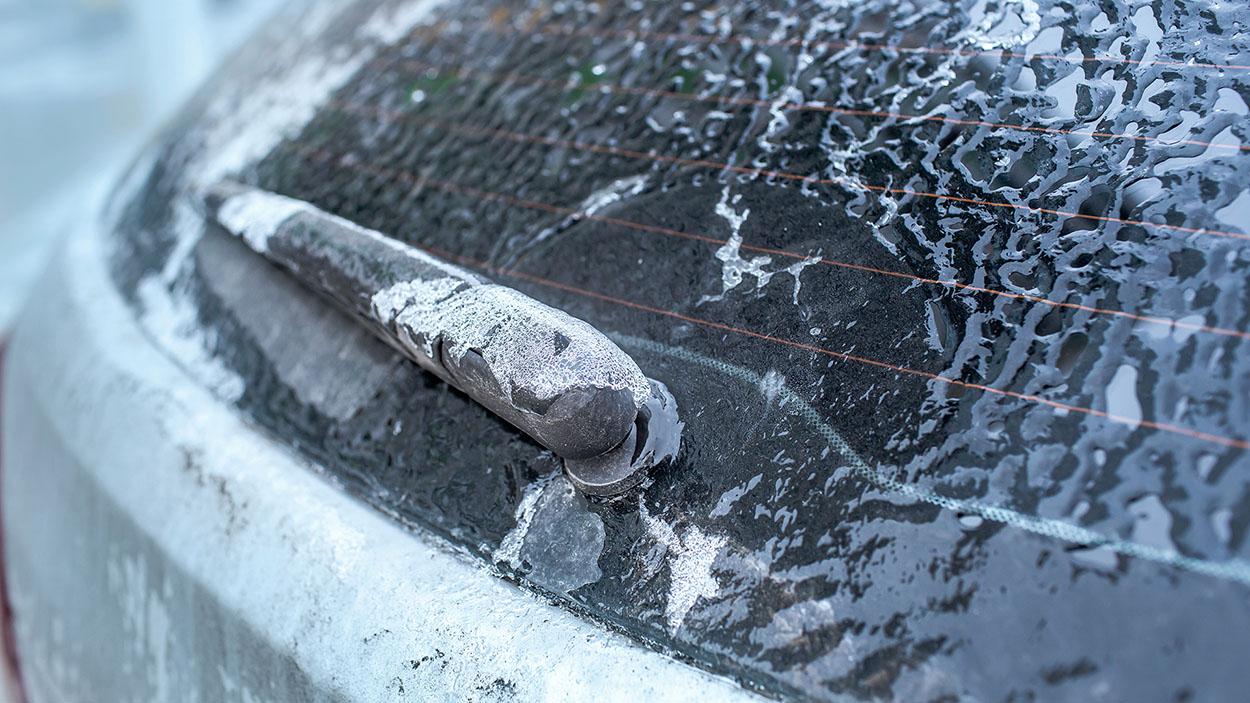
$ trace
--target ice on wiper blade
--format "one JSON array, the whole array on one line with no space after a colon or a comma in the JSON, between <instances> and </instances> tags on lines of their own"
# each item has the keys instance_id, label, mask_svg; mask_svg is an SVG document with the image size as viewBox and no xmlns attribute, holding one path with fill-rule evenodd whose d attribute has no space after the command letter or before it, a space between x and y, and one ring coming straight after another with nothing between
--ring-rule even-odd
<instances>
[{"instance_id":1,"label":"ice on wiper blade","mask_svg":"<svg viewBox=\"0 0 1250 703\"><path fill-rule=\"evenodd\" d=\"M676 454L680 427L673 399L661 383L648 379L631 358L604 335L585 322L434 255L321 210L306 202L226 181L213 187L204 198L209 217L250 247L353 316L410 359L462 391L564 459L570 479L584 492L607 495L625 491L645 478L645 469Z\"/></svg>"}]
</instances>

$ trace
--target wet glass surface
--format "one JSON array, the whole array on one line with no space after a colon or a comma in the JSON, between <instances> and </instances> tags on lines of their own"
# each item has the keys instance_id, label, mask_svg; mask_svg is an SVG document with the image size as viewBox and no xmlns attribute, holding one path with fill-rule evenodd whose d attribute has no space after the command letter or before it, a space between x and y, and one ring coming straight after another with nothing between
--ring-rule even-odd
<instances>
[{"instance_id":1,"label":"wet glass surface","mask_svg":"<svg viewBox=\"0 0 1250 703\"><path fill-rule=\"evenodd\" d=\"M774 694L904 699L1221 698L1243 688L1248 626L1250 489L1249 153L1250 11L1230 4L1183 2L1149 5L980 0L960 3L522 4L446 7L362 60L298 131L230 173L480 270L596 325L673 392L686 425L680 459L635 494L604 502L573 494L550 454L429 376L355 338L342 349L379 358L366 397L342 412L310 400L308 389L351 387L359 378L296 378L282 370L309 352L299 344L268 345L214 273L214 261L250 256L207 238L165 287L191 304L213 358L245 380L237 404L362 497L402 520L437 531L518 581L645 640ZM177 251L177 199L192 197L198 128L176 131L122 220L118 279L139 292ZM358 44L343 24L276 59L291 64ZM339 340L341 321L318 321L311 339ZM222 82L253 81L245 54Z\"/></svg>"}]
</instances>

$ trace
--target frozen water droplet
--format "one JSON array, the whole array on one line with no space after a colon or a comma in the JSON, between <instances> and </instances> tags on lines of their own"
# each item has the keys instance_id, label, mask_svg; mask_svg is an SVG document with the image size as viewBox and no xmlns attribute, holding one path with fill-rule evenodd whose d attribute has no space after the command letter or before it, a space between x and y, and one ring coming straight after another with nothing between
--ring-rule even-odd
<instances>
[{"instance_id":1,"label":"frozen water droplet","mask_svg":"<svg viewBox=\"0 0 1250 703\"><path fill-rule=\"evenodd\" d=\"M1130 423L1140 423L1142 416L1141 406L1136 393L1137 375L1136 368L1126 364L1119 367L1108 385L1106 389L1107 409L1108 413Z\"/></svg>"}]
</instances>

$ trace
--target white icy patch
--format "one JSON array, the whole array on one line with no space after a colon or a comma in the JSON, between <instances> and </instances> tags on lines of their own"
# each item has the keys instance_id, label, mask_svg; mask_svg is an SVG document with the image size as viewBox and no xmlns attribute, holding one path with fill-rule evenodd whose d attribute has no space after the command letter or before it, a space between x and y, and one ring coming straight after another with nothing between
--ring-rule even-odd
<instances>
[{"instance_id":1,"label":"white icy patch","mask_svg":"<svg viewBox=\"0 0 1250 703\"><path fill-rule=\"evenodd\" d=\"M754 629L749 636L751 642L762 647L767 651L785 648L806 635L837 624L837 614L830 600L811 600L799 602L775 612L768 625Z\"/></svg>"},{"instance_id":2,"label":"white icy patch","mask_svg":"<svg viewBox=\"0 0 1250 703\"><path fill-rule=\"evenodd\" d=\"M298 200L282 196L254 191L248 191L227 199L218 212L217 219L225 228L243 238L252 249L260 253L266 253L268 249L268 240L282 223L296 214L313 210L308 204Z\"/></svg>"},{"instance_id":3,"label":"white icy patch","mask_svg":"<svg viewBox=\"0 0 1250 703\"><path fill-rule=\"evenodd\" d=\"M750 275L756 279L756 290L763 289L777 273L786 273L793 277L794 285L792 300L796 305L801 287L800 275L805 268L820 262L820 257L811 257L771 271L765 268L773 262L771 256L759 256L747 259L742 256L740 250L742 243L741 228L751 213L748 207L739 212L734 208L741 199L741 193L730 198L729 186L726 185L714 211L728 222L732 235L715 253L715 258L722 262L722 288L720 294L702 297L699 304L722 300L728 292L741 284L745 276Z\"/></svg>"},{"instance_id":4,"label":"white icy patch","mask_svg":"<svg viewBox=\"0 0 1250 703\"><path fill-rule=\"evenodd\" d=\"M441 0L417 0L401 4L397 7L383 8L373 15L360 29L360 36L385 44L393 44L406 36L416 24L425 18L433 8L440 4Z\"/></svg>"},{"instance_id":5,"label":"white icy patch","mask_svg":"<svg viewBox=\"0 0 1250 703\"><path fill-rule=\"evenodd\" d=\"M1041 30L1041 18L1039 5L1036 0L977 0L969 10L970 26L962 38L981 49L1013 49L1032 42Z\"/></svg>"},{"instance_id":6,"label":"white icy patch","mask_svg":"<svg viewBox=\"0 0 1250 703\"><path fill-rule=\"evenodd\" d=\"M1173 517L1157 495L1148 495L1131 502L1128 507L1133 518L1132 537L1133 542L1174 554L1177 550L1171 538Z\"/></svg>"},{"instance_id":7,"label":"white icy patch","mask_svg":"<svg viewBox=\"0 0 1250 703\"><path fill-rule=\"evenodd\" d=\"M666 621L670 634L680 628L689 612L700 598L712 598L720 592L720 585L712 570L713 563L726 543L725 537L705 535L698 527L690 526L680 537L670 525L649 514L644 504L640 504L640 516L651 537L666 548L670 574L670 584L665 611Z\"/></svg>"},{"instance_id":8,"label":"white icy patch","mask_svg":"<svg viewBox=\"0 0 1250 703\"><path fill-rule=\"evenodd\" d=\"M493 554L494 563L507 563L513 568L519 568L521 564L520 553L533 520L539 501L547 482L540 479L528 485L524 490L521 501L515 512L516 525L509 531Z\"/></svg>"},{"instance_id":9,"label":"white icy patch","mask_svg":"<svg viewBox=\"0 0 1250 703\"><path fill-rule=\"evenodd\" d=\"M494 563L507 563L514 568L528 567L527 577L532 583L554 592L569 593L602 577L598 562L603 550L605 535L602 519L587 509L586 500L558 473L541 479L527 486L515 513L517 524L505 537L493 555Z\"/></svg>"},{"instance_id":10,"label":"white icy patch","mask_svg":"<svg viewBox=\"0 0 1250 703\"><path fill-rule=\"evenodd\" d=\"M141 282L137 290L143 311L140 321L147 332L163 348L186 367L189 372L218 395L232 403L241 398L244 390L244 380L223 364L208 351L211 341L197 319L195 308L184 296L172 295L159 278L152 277Z\"/></svg>"},{"instance_id":11,"label":"white icy patch","mask_svg":"<svg viewBox=\"0 0 1250 703\"><path fill-rule=\"evenodd\" d=\"M465 281L459 278L407 281L376 293L372 300L375 316L385 324L392 320L422 339L426 348L413 350L433 359L432 341L441 336L451 357L458 360L470 350L479 351L485 359L502 389L529 388L539 400L555 398L570 388L590 385L614 389L628 389L639 406L651 396L648 381L632 359L587 323L538 302L510 288L494 284L475 285L456 291Z\"/></svg>"},{"instance_id":12,"label":"white icy patch","mask_svg":"<svg viewBox=\"0 0 1250 703\"><path fill-rule=\"evenodd\" d=\"M412 301L420 299L426 305L436 304L446 299L465 286L465 281L458 278L450 277L434 280L417 280L396 284L375 294L371 300L372 311L375 318L384 325L390 325L395 319ZM427 356L433 357L433 347L427 344L424 350Z\"/></svg>"},{"instance_id":13,"label":"white icy patch","mask_svg":"<svg viewBox=\"0 0 1250 703\"><path fill-rule=\"evenodd\" d=\"M1106 387L1107 412L1135 423L1139 423L1142 418L1142 412L1136 389L1137 379L1137 370L1130 365L1125 364L1120 366Z\"/></svg>"},{"instance_id":14,"label":"white icy patch","mask_svg":"<svg viewBox=\"0 0 1250 703\"><path fill-rule=\"evenodd\" d=\"M206 227L205 219L187 199L179 199L172 204L173 214L173 230L179 234L170 253L167 257L158 278L168 287L172 287L176 282L184 264L197 244Z\"/></svg>"},{"instance_id":15,"label":"white icy patch","mask_svg":"<svg viewBox=\"0 0 1250 703\"><path fill-rule=\"evenodd\" d=\"M1234 200L1227 205L1215 211L1215 216L1223 222L1233 227L1244 228L1250 228L1250 191L1242 191Z\"/></svg>"},{"instance_id":16,"label":"white icy patch","mask_svg":"<svg viewBox=\"0 0 1250 703\"><path fill-rule=\"evenodd\" d=\"M603 188L594 192L583 201L579 210L587 214L593 214L607 206L628 197L640 193L644 188L647 180L646 175L637 175L616 180Z\"/></svg>"},{"instance_id":17,"label":"white icy patch","mask_svg":"<svg viewBox=\"0 0 1250 703\"><path fill-rule=\"evenodd\" d=\"M625 198L634 196L643 191L646 185L647 177L643 174L619 179L596 191L584 199L576 209L576 214L571 214L559 223L545 228L533 236L527 246L532 246L545 241L550 238L561 228L588 215L593 215L604 208Z\"/></svg>"},{"instance_id":18,"label":"white icy patch","mask_svg":"<svg viewBox=\"0 0 1250 703\"><path fill-rule=\"evenodd\" d=\"M809 101L804 93L793 85L785 84L770 101L767 109L770 116L769 121L764 131L755 141L766 152L775 152L777 148L777 140L783 138L791 126L791 119L794 114L792 106L798 104L824 104L818 101ZM756 57L761 73L768 73L771 63L771 59L766 52L758 52ZM806 63L811 64L810 54L801 51L798 60L800 69Z\"/></svg>"},{"instance_id":19,"label":"white icy patch","mask_svg":"<svg viewBox=\"0 0 1250 703\"><path fill-rule=\"evenodd\" d=\"M735 504L745 495L756 487L763 478L763 474L757 474L746 482L732 488L724 492L718 501L717 505L709 512L709 517L722 517L729 514Z\"/></svg>"},{"instance_id":20,"label":"white icy patch","mask_svg":"<svg viewBox=\"0 0 1250 703\"><path fill-rule=\"evenodd\" d=\"M1227 508L1223 508L1213 511L1210 517L1212 528L1220 544L1226 546L1230 544L1232 536L1232 529L1231 522L1233 515L1232 509Z\"/></svg>"},{"instance_id":21,"label":"white icy patch","mask_svg":"<svg viewBox=\"0 0 1250 703\"><path fill-rule=\"evenodd\" d=\"M766 402L770 405L775 402L785 388L785 384L786 380L784 375L774 369L770 369L763 376L758 384L759 391Z\"/></svg>"}]
</instances>

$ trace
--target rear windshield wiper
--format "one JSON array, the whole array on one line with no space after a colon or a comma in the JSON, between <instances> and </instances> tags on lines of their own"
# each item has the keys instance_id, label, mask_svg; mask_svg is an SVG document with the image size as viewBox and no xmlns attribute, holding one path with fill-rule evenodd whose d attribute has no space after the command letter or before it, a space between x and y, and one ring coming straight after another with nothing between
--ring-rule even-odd
<instances>
[{"instance_id":1,"label":"rear windshield wiper","mask_svg":"<svg viewBox=\"0 0 1250 703\"><path fill-rule=\"evenodd\" d=\"M659 382L646 378L634 360L596 329L585 322L435 256L321 210L309 203L232 182L222 182L210 189L203 200L210 219L361 322L405 356L463 392L564 459L567 474L580 491L608 496L628 490L646 477L646 469L675 455L681 426L672 397Z\"/></svg>"}]
</instances>

